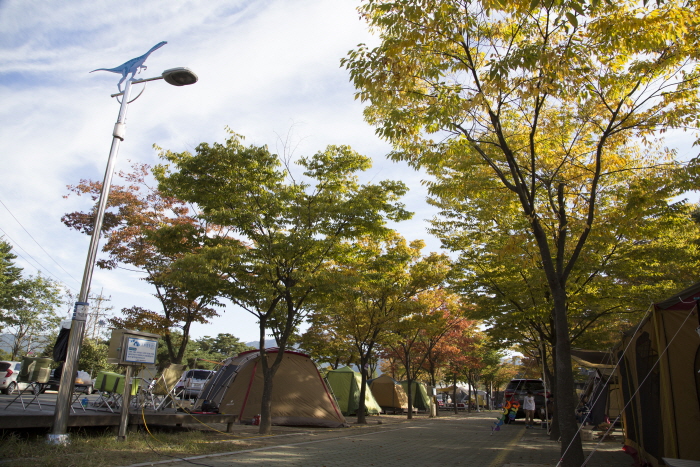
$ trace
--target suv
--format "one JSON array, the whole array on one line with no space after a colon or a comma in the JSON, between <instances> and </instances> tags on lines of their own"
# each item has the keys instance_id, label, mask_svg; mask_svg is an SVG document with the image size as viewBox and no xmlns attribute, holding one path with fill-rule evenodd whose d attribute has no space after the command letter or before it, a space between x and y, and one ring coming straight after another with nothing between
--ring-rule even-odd
<instances>
[{"instance_id":1,"label":"suv","mask_svg":"<svg viewBox=\"0 0 700 467\"><path fill-rule=\"evenodd\" d=\"M12 394L16 391L23 391L29 384L27 383L20 383L16 381L21 368L21 362L9 361L0 361L0 390L6 394Z\"/></svg>"},{"instance_id":2,"label":"suv","mask_svg":"<svg viewBox=\"0 0 700 467\"><path fill-rule=\"evenodd\" d=\"M525 416L522 406L527 391L531 391L535 398L535 415L543 421L545 416L545 406L546 402L545 397L550 397L550 393L545 391L544 382L540 379L512 379L506 388L504 394L506 401L514 400L518 400L521 406L516 415L516 418L524 418Z\"/></svg>"},{"instance_id":3,"label":"suv","mask_svg":"<svg viewBox=\"0 0 700 467\"><path fill-rule=\"evenodd\" d=\"M215 370L195 369L185 371L176 385L176 393L181 393L184 398L197 398L200 394L206 382L216 374Z\"/></svg>"}]
</instances>

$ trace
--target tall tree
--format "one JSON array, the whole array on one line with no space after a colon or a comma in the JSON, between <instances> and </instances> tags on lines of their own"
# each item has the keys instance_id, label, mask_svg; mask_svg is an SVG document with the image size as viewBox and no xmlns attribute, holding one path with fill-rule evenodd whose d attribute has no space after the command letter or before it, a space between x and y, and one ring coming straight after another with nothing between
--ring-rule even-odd
<instances>
[{"instance_id":1,"label":"tall tree","mask_svg":"<svg viewBox=\"0 0 700 467\"><path fill-rule=\"evenodd\" d=\"M464 313L465 308L457 296L442 288L434 288L422 292L413 297L408 314L400 319L395 325L382 353L383 358L397 362L402 368L402 372L408 384L409 399L408 418L412 419L413 407L413 382L418 380L421 374L430 370L429 359L432 353L440 343L448 337L451 330L461 327L461 323L466 320ZM431 386L436 385L434 372L431 372Z\"/></svg>"},{"instance_id":2,"label":"tall tree","mask_svg":"<svg viewBox=\"0 0 700 467\"><path fill-rule=\"evenodd\" d=\"M242 352L254 349L241 341L236 337L229 333L220 333L214 337L205 336L190 342L187 357L188 367L194 368L217 369L219 363Z\"/></svg>"},{"instance_id":3,"label":"tall tree","mask_svg":"<svg viewBox=\"0 0 700 467\"><path fill-rule=\"evenodd\" d=\"M484 360L485 366L484 370L482 374L482 379L486 388L489 393L492 402L494 401L494 397L501 389L505 387L510 380L516 377L518 370L516 366L508 362L504 353L496 348L492 348L485 356Z\"/></svg>"},{"instance_id":4,"label":"tall tree","mask_svg":"<svg viewBox=\"0 0 700 467\"><path fill-rule=\"evenodd\" d=\"M561 416L563 466L581 466L583 455L575 419L568 314L569 278L585 251L589 236L600 226L599 211L616 198L602 187L609 176L633 174L640 166L630 162L631 141L651 142L668 128L697 128L698 102L697 87L696 4L677 1L640 3L635 1L577 3L555 2L440 0L368 0L360 12L380 35L381 44L372 50L364 46L352 51L344 62L362 100L369 102L366 118L378 127L377 133L395 143L394 157L427 169L430 174L462 180L457 192L454 184L433 186L433 194L461 197L465 203L498 205L515 203L537 248L536 262L541 266L550 293L556 340L557 411ZM649 151L643 165L648 167L663 162L656 152ZM684 178L680 173L669 185Z\"/></svg>"},{"instance_id":5,"label":"tall tree","mask_svg":"<svg viewBox=\"0 0 700 467\"><path fill-rule=\"evenodd\" d=\"M663 198L665 190L657 185L663 178L652 175L653 170L640 170L638 175L644 179L615 195L626 203L622 207L609 204L599 210L600 219L605 219L606 228L593 230L581 257L570 276L567 298L570 342L572 346L589 349L607 350L617 344L620 334L639 320L653 301L690 285L699 266L700 250L694 241L700 231L687 217L693 206L668 204ZM538 263L537 247L516 216L506 217L507 206L500 206L498 213L488 213L500 221L491 223L490 228L473 229L474 220L468 221L470 210L452 205L461 215L440 222L436 231L453 248L460 251L456 269L461 276L456 282L461 293L477 305L471 317L486 320L488 334L505 346L518 346L523 353L535 355L544 365L544 371L550 387L556 387L551 364L556 344L556 335L552 312L553 302L543 269ZM559 439L558 420L555 418L551 437Z\"/></svg>"},{"instance_id":6,"label":"tall tree","mask_svg":"<svg viewBox=\"0 0 700 467\"><path fill-rule=\"evenodd\" d=\"M21 279L16 283L14 300L5 321L7 325L5 330L11 340L10 345L11 349L10 356L11 360L15 360L18 356L26 355L34 351L37 346L41 347L45 346L49 333L60 323L61 318L55 311L62 303L61 297L62 293L58 285L52 281L38 275L25 279Z\"/></svg>"},{"instance_id":7,"label":"tall tree","mask_svg":"<svg viewBox=\"0 0 700 467\"><path fill-rule=\"evenodd\" d=\"M15 305L16 287L21 278L22 268L15 265L14 261L17 257L11 251L13 246L0 236L0 332L3 328L3 326L10 317L10 311Z\"/></svg>"},{"instance_id":8,"label":"tall tree","mask_svg":"<svg viewBox=\"0 0 700 467\"><path fill-rule=\"evenodd\" d=\"M317 310L321 312L314 312L313 306L308 318L309 326L305 332L300 336L299 343L300 346L318 365L327 364L333 369L338 369L342 365L346 366L358 363L357 354L351 342L343 336L338 334L338 330L333 325L333 317L322 310ZM342 306L342 304L338 304L335 306Z\"/></svg>"},{"instance_id":9,"label":"tall tree","mask_svg":"<svg viewBox=\"0 0 700 467\"><path fill-rule=\"evenodd\" d=\"M297 163L304 169L301 175L291 172L289 161L269 152L266 147L244 146L240 136L233 133L224 144L199 144L195 154L163 152L162 157L169 165L161 166L158 173L159 187L167 193L197 205L201 210L200 219L229 228L230 234L205 238L203 251L183 257L178 263L180 276L217 289L219 293L255 316L259 322L261 363L264 380L262 399L260 433L269 434L271 429L271 398L274 376L282 361L283 353L306 313L308 300L325 285L321 278L325 265L338 256L343 242L362 235L382 233L387 219L398 221L411 217L397 199L407 191L402 182L383 181L377 184L360 185L356 174L371 167L370 160L346 146L330 146L310 157L301 157ZM272 333L280 350L270 365L264 344L267 333Z\"/></svg>"},{"instance_id":10,"label":"tall tree","mask_svg":"<svg viewBox=\"0 0 700 467\"><path fill-rule=\"evenodd\" d=\"M204 222L195 215L190 206L174 197L164 195L152 186L151 169L147 164L133 164L131 173L120 172L119 177L124 181L124 185L116 184L112 186L103 225L103 234L106 240L102 249L108 256L98 260L97 265L102 268L111 269L127 265L139 268L145 272L144 280L155 288L154 296L162 307L155 311L137 306L122 309L122 316L108 319L114 328L132 328L162 334L170 363L181 363L189 341L189 331L193 323L206 323L218 314L214 307L221 306L212 290L205 288L201 283L193 284L184 278L174 279L172 265L178 258L201 247L202 237L219 232L218 227ZM67 213L62 219L65 225L90 236L94 225L95 206L90 211ZM69 186L69 191L77 196L87 195L96 202L101 191L101 182L82 179L78 185ZM173 227L166 231L165 226Z\"/></svg>"},{"instance_id":11,"label":"tall tree","mask_svg":"<svg viewBox=\"0 0 700 467\"><path fill-rule=\"evenodd\" d=\"M357 411L357 423L366 423L364 401L369 368L381 346L386 345L401 320L408 317L415 309L416 304L413 300L420 292L438 287L444 282L449 271L449 260L446 256L433 253L425 257L420 256L424 244L421 239L409 243L397 233L393 232L383 237L365 237L350 245L342 259L328 268L326 281L331 287L328 294L320 295L321 303L315 308L324 315L328 325L341 340L351 343L357 356L362 378L360 405Z\"/></svg>"}]
</instances>

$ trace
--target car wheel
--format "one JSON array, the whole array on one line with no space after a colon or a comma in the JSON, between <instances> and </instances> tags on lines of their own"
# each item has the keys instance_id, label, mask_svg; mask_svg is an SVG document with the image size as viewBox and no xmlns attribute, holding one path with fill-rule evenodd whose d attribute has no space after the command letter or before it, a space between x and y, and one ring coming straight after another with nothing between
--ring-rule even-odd
<instances>
[{"instance_id":1,"label":"car wheel","mask_svg":"<svg viewBox=\"0 0 700 467\"><path fill-rule=\"evenodd\" d=\"M13 381L9 383L6 389L6 394L13 394L17 389L17 383Z\"/></svg>"}]
</instances>

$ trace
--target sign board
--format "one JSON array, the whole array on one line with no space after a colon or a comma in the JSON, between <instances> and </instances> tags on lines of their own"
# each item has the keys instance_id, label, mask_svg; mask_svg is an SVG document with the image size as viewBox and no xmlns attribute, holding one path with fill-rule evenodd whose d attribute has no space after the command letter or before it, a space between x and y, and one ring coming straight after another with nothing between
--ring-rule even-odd
<instances>
[{"instance_id":1,"label":"sign board","mask_svg":"<svg viewBox=\"0 0 700 467\"><path fill-rule=\"evenodd\" d=\"M109 346L107 363L123 365L132 365L155 364L158 344L159 335L145 332L125 329L114 329L112 333Z\"/></svg>"},{"instance_id":2,"label":"sign board","mask_svg":"<svg viewBox=\"0 0 700 467\"><path fill-rule=\"evenodd\" d=\"M126 335L126 348L124 353L123 360L126 363L135 363L154 364L156 360L157 340Z\"/></svg>"}]
</instances>

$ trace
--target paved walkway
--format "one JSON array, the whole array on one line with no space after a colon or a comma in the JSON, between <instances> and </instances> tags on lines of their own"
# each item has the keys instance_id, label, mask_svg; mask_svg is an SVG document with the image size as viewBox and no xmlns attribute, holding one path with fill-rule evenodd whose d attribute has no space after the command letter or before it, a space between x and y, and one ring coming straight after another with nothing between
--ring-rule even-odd
<instances>
[{"instance_id":1,"label":"paved walkway","mask_svg":"<svg viewBox=\"0 0 700 467\"><path fill-rule=\"evenodd\" d=\"M256 427L237 426L231 452L206 456L191 457L185 460L168 460L137 464L130 467L155 465L184 466L200 465L216 467L225 466L313 466L338 467L377 466L385 467L470 465L488 467L555 466L559 457L559 442L549 441L543 429L526 429L522 421L502 427L501 431L492 433L491 427L496 415L491 413L448 415L432 419L421 415L408 422L404 416L382 416L380 425L373 416L369 426L354 426L349 429L326 430L273 427L274 435L269 437L256 436ZM603 442L587 465L592 467L629 466L631 459L621 451L621 439ZM584 450L588 453L595 443L586 441Z\"/></svg>"}]
</instances>

